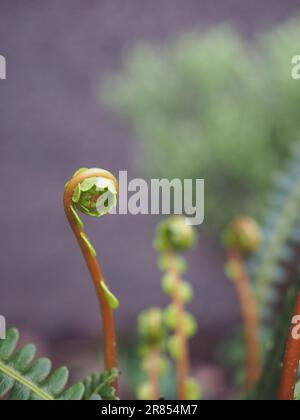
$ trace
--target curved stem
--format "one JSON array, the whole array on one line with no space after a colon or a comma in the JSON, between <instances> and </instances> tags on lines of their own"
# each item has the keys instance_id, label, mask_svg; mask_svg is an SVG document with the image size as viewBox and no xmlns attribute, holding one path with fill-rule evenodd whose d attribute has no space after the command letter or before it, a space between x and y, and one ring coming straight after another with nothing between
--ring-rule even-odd
<instances>
[{"instance_id":1,"label":"curved stem","mask_svg":"<svg viewBox=\"0 0 300 420\"><path fill-rule=\"evenodd\" d=\"M282 401L289 401L294 400L295 389L296 385L298 371L300 358L300 339L293 335L293 331L294 325L293 325L290 332L288 341L286 351L283 368L282 375L281 385L279 399ZM295 310L294 316L299 318L300 314L300 293L299 293Z\"/></svg>"},{"instance_id":2,"label":"curved stem","mask_svg":"<svg viewBox=\"0 0 300 420\"><path fill-rule=\"evenodd\" d=\"M262 370L262 358L261 354L259 333L260 325L257 304L252 291L250 281L244 261L240 254L234 250L229 251L229 261L233 263L236 268L236 275L234 279L242 310L244 322L247 352L247 367L246 365L247 374L245 387L247 391L251 391L257 384L261 376Z\"/></svg>"},{"instance_id":3,"label":"curved stem","mask_svg":"<svg viewBox=\"0 0 300 420\"><path fill-rule=\"evenodd\" d=\"M117 180L108 171L97 169L89 169L76 176L70 181L65 190L64 199L64 209L72 230L79 244L87 265L95 287L100 305L104 330L104 343L105 365L108 370L117 367L117 357L116 334L114 316L112 309L106 297L104 289L101 285L101 283L106 283L102 272L101 266L96 257L91 251L85 238L87 238L83 226L78 223L78 220L72 210L73 203L72 199L76 187L86 179L94 177L101 177L108 178L114 182L117 188L118 186ZM117 383L114 384L117 390Z\"/></svg>"},{"instance_id":4,"label":"curved stem","mask_svg":"<svg viewBox=\"0 0 300 420\"><path fill-rule=\"evenodd\" d=\"M178 394L179 400L187 400L186 389L186 384L188 375L189 367L189 353L188 342L187 337L185 331L184 324L185 306L180 292L181 278L175 264L172 252L168 252L167 257L168 257L170 273L174 280L173 304L176 306L178 313L178 322L176 330L176 333L179 338L180 342L180 355L178 361L177 367L178 379Z\"/></svg>"}]
</instances>

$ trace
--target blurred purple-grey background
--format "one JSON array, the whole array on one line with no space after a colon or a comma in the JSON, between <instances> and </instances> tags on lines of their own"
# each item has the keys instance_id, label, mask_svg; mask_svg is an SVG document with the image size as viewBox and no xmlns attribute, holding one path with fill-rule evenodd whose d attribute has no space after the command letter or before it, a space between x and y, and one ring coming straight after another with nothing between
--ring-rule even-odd
<instances>
[{"instance_id":1,"label":"blurred purple-grey background","mask_svg":"<svg viewBox=\"0 0 300 420\"><path fill-rule=\"evenodd\" d=\"M7 81L0 81L0 165L1 192L0 313L6 316L9 324L24 327L50 339L65 334L95 334L99 329L99 317L96 297L81 256L64 216L62 202L64 183L78 167L85 166L106 168L117 174L119 170L128 170L130 177L140 176L133 161L137 141L129 128L99 101L99 85L106 76L119 69L125 52L141 40L163 42L189 30L202 30L221 22L233 23L246 37L250 37L259 29L264 29L291 16L299 7L298 0L254 0L250 1L232 0L153 0L149 2L137 0L67 0L63 1L0 0L0 53L7 58ZM122 335L134 334L136 314L143 308L164 302L160 287L160 277L152 244L155 225L159 219L149 216L115 216L97 220L87 220L87 228L103 262L104 271L112 289L121 300L121 307L117 314L118 329ZM222 271L222 254L214 241L204 231L200 236L200 245L191 255L191 267L188 277L194 284L196 294L192 310L197 313L201 331L220 331L231 328L239 319L239 311L232 285L224 279Z\"/></svg>"}]
</instances>

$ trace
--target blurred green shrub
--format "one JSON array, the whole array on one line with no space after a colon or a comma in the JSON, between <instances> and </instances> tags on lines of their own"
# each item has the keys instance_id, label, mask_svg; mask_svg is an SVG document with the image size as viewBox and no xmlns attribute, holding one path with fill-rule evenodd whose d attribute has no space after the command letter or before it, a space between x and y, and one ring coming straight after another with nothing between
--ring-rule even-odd
<instances>
[{"instance_id":1,"label":"blurred green shrub","mask_svg":"<svg viewBox=\"0 0 300 420\"><path fill-rule=\"evenodd\" d=\"M141 150L144 156L141 166L150 175L157 177L206 178L206 218L208 225L220 228L239 212L257 216L261 208L262 197L269 185L270 174L287 154L288 146L296 139L300 126L300 86L291 76L291 58L299 52L300 22L296 20L266 34L260 35L254 44L247 43L232 29L221 27L206 33L187 34L169 44L158 46L140 45L126 56L123 70L105 82L104 100L128 120L141 142Z\"/></svg>"}]
</instances>

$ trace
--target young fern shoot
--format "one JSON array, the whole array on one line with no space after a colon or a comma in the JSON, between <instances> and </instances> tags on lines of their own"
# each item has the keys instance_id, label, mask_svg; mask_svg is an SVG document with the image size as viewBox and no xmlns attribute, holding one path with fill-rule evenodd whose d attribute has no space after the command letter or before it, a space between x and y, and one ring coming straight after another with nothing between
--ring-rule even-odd
<instances>
[{"instance_id":1,"label":"young fern shoot","mask_svg":"<svg viewBox=\"0 0 300 420\"><path fill-rule=\"evenodd\" d=\"M177 361L178 387L178 396L179 400L196 399L200 399L200 389L198 383L189 377L189 345L188 340L197 332L197 323L194 317L190 313L186 312L186 304L193 298L193 291L191 285L183 280L182 276L185 271L186 265L183 258L178 254L193 247L196 242L196 233L194 228L187 223L184 217L175 216L164 221L158 225L155 243L156 250L161 253L160 264L162 269L165 273L162 283L164 291L171 297L172 301L171 305L165 310L164 316L165 322L172 334L168 341L168 349L171 355Z\"/></svg>"},{"instance_id":2,"label":"young fern shoot","mask_svg":"<svg viewBox=\"0 0 300 420\"><path fill-rule=\"evenodd\" d=\"M82 168L75 173L73 177L66 185L64 196L64 209L72 230L78 242L92 278L98 297L100 305L104 329L104 343L105 365L107 370L109 370L117 368L117 350L115 324L113 310L117 309L119 305L118 300L110 291L104 278L100 263L97 259L97 254L84 229L84 225L78 214L78 211L90 216L99 217L109 213L116 205L118 190L118 183L115 177L108 171L101 169L90 169Z\"/></svg>"},{"instance_id":3,"label":"young fern shoot","mask_svg":"<svg viewBox=\"0 0 300 420\"><path fill-rule=\"evenodd\" d=\"M139 387L138 396L140 400L157 400L161 397L160 384L160 378L168 372L169 368L169 359L164 355L166 338L166 330L163 317L163 310L159 308L153 307L141 313L138 318L138 331L141 342L140 350L142 357L142 368L149 379Z\"/></svg>"},{"instance_id":4,"label":"young fern shoot","mask_svg":"<svg viewBox=\"0 0 300 420\"><path fill-rule=\"evenodd\" d=\"M245 388L247 392L251 391L256 385L261 377L262 369L262 359L260 345L260 328L259 315L256 301L253 292L245 261L245 257L251 254L259 247L261 240L261 235L260 230L255 221L250 218L245 217L234 220L230 225L225 235L225 244L228 250L228 260L226 268L227 273L234 283L239 297L244 320L244 324L247 353L246 380Z\"/></svg>"}]
</instances>

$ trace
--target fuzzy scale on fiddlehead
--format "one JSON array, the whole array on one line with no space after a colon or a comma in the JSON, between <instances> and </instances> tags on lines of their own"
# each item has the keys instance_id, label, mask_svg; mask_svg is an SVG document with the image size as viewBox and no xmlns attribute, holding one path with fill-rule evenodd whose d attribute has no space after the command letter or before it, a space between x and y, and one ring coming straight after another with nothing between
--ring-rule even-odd
<instances>
[{"instance_id":1,"label":"fuzzy scale on fiddlehead","mask_svg":"<svg viewBox=\"0 0 300 420\"><path fill-rule=\"evenodd\" d=\"M66 185L64 196L64 207L66 215L75 236L80 246L96 289L100 305L104 329L105 361L106 369L112 369L117 367L117 358L116 339L115 324L113 310L119 306L119 302L109 289L105 281L99 261L97 259L97 254L84 229L84 224L76 211L95 217L99 217L110 212L117 202L118 187L118 183L115 177L108 171L101 169L89 169L83 168L76 172L73 177Z\"/></svg>"}]
</instances>

